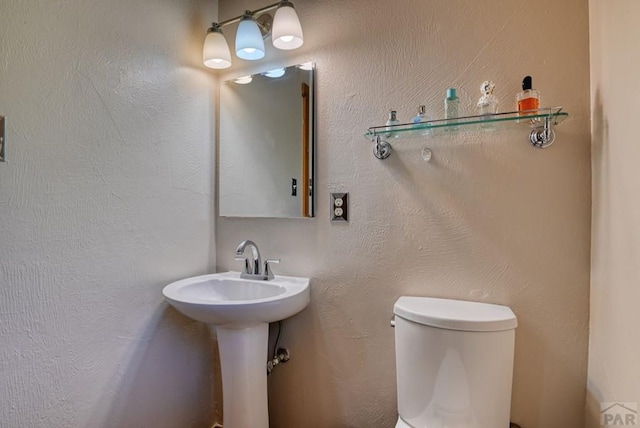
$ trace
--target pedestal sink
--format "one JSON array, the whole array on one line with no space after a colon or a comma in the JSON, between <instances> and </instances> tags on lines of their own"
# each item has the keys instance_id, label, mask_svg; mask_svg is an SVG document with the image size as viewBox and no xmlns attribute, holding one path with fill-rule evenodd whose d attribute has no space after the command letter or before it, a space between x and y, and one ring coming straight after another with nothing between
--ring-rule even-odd
<instances>
[{"instance_id":1,"label":"pedestal sink","mask_svg":"<svg viewBox=\"0 0 640 428\"><path fill-rule=\"evenodd\" d=\"M216 332L220 355L223 390L223 415L225 428L268 428L267 383L266 364L268 341L268 323L285 319L303 310L309 303L309 279L281 276L276 276L274 280L264 281L241 279L238 272L223 273L199 276L181 280L168 285L163 290L164 298L180 312L193 319L212 325Z\"/></svg>"}]
</instances>

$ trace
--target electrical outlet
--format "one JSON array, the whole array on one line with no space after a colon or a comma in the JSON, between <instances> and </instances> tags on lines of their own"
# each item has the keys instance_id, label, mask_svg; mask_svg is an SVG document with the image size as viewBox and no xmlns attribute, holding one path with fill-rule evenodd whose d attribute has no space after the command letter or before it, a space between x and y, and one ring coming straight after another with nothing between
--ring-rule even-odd
<instances>
[{"instance_id":1,"label":"electrical outlet","mask_svg":"<svg viewBox=\"0 0 640 428\"><path fill-rule=\"evenodd\" d=\"M332 222L348 222L348 193L331 193L331 202L330 207L331 209L330 218Z\"/></svg>"}]
</instances>

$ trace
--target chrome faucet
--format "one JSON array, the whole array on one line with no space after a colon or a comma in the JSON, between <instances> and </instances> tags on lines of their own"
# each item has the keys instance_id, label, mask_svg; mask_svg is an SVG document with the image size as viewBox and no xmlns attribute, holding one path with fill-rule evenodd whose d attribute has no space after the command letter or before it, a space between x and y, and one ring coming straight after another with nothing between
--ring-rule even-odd
<instances>
[{"instance_id":1,"label":"chrome faucet","mask_svg":"<svg viewBox=\"0 0 640 428\"><path fill-rule=\"evenodd\" d=\"M239 244L236 250L236 255L235 260L240 261L244 261L244 269L240 276L243 279L268 280L274 280L274 275L270 268L270 263L280 263L280 259L267 259L264 264L264 269L262 272L262 263L259 250L256 244L250 240L245 240ZM244 254L245 250L248 246L251 250L251 262Z\"/></svg>"}]
</instances>

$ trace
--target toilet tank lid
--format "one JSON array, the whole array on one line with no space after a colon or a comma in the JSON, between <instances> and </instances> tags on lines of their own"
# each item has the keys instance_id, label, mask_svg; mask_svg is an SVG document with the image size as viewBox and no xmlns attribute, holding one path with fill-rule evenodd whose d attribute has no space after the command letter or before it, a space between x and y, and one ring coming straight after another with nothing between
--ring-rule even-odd
<instances>
[{"instance_id":1,"label":"toilet tank lid","mask_svg":"<svg viewBox=\"0 0 640 428\"><path fill-rule=\"evenodd\" d=\"M394 314L402 318L418 323L444 329L466 331L501 331L515 329L517 325L517 319L510 307L492 304L435 298L402 296L398 299L394 306Z\"/></svg>"}]
</instances>

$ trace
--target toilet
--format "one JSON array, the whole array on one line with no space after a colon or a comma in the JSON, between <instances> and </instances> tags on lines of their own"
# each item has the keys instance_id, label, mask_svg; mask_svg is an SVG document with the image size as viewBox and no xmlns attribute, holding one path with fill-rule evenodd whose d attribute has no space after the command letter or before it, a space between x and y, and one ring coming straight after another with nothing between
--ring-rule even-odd
<instances>
[{"instance_id":1,"label":"toilet","mask_svg":"<svg viewBox=\"0 0 640 428\"><path fill-rule=\"evenodd\" d=\"M509 307L491 304L433 298L403 296L398 299L394 306L395 343L396 355L398 410L399 415L396 428L509 428L515 337L517 318Z\"/></svg>"}]
</instances>

